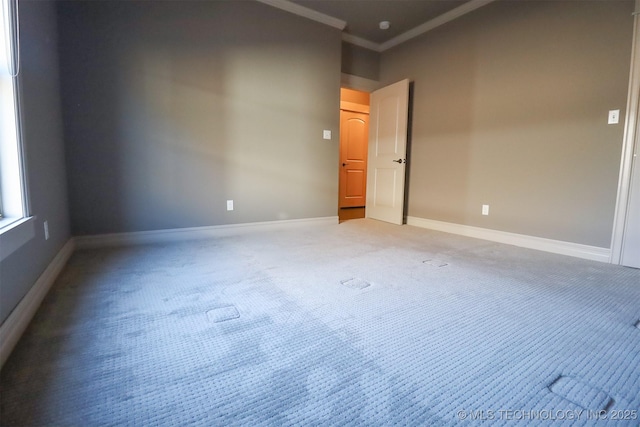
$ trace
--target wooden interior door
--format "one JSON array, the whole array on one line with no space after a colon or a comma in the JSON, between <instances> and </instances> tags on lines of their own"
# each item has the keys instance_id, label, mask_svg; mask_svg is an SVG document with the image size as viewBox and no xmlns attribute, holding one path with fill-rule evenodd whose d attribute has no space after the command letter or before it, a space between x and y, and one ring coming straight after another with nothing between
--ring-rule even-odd
<instances>
[{"instance_id":1,"label":"wooden interior door","mask_svg":"<svg viewBox=\"0 0 640 427\"><path fill-rule=\"evenodd\" d=\"M380 220L396 224L402 224L404 219L404 193L408 116L409 80L404 80L371 93L370 112L371 125L369 146L366 217Z\"/></svg>"},{"instance_id":2,"label":"wooden interior door","mask_svg":"<svg viewBox=\"0 0 640 427\"><path fill-rule=\"evenodd\" d=\"M367 163L369 115L364 113L344 110L340 110L340 158L339 201L339 208L356 207L364 207L366 202Z\"/></svg>"}]
</instances>

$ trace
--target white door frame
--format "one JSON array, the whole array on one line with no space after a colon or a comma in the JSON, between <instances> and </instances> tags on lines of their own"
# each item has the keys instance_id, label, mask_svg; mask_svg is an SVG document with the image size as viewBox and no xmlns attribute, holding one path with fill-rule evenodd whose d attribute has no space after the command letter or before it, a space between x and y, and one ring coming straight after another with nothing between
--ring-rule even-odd
<instances>
[{"instance_id":1,"label":"white door frame","mask_svg":"<svg viewBox=\"0 0 640 427\"><path fill-rule=\"evenodd\" d=\"M614 264L620 264L622 257L622 251L624 240L624 233L627 217L628 206L631 186L632 169L634 161L634 150L636 143L640 144L640 68L640 0L635 0L634 24L629 85L627 103L619 179L617 198L615 211L611 247L611 253L610 262Z\"/></svg>"}]
</instances>

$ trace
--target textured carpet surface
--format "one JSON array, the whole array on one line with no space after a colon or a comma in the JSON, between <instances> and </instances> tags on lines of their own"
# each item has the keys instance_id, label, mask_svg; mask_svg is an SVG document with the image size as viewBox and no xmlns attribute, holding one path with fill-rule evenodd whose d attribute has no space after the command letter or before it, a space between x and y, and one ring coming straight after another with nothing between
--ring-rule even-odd
<instances>
[{"instance_id":1,"label":"textured carpet surface","mask_svg":"<svg viewBox=\"0 0 640 427\"><path fill-rule=\"evenodd\" d=\"M121 426L177 426L360 425L364 426L583 425L637 426L640 422L640 270L587 261L405 226L400 227L369 220L355 220L343 224L180 243L75 252L4 368L0 380L0 421L2 425Z\"/></svg>"}]
</instances>

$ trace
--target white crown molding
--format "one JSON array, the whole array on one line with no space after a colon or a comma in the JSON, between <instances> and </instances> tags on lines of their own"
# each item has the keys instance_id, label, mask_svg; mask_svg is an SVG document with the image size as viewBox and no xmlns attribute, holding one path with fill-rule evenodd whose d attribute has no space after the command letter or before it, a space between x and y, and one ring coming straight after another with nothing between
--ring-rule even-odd
<instances>
[{"instance_id":1,"label":"white crown molding","mask_svg":"<svg viewBox=\"0 0 640 427\"><path fill-rule=\"evenodd\" d=\"M322 13L286 0L255 0L257 1L271 6L315 21L338 29L342 31L346 26L347 22Z\"/></svg>"},{"instance_id":2,"label":"white crown molding","mask_svg":"<svg viewBox=\"0 0 640 427\"><path fill-rule=\"evenodd\" d=\"M381 52L381 45L377 43L349 34L343 32L342 36L342 40L351 44L365 48L371 50L378 52Z\"/></svg>"},{"instance_id":3,"label":"white crown molding","mask_svg":"<svg viewBox=\"0 0 640 427\"><path fill-rule=\"evenodd\" d=\"M496 0L472 0L464 4L420 25L385 42L380 44L346 33L342 33L342 40L351 44L378 52L382 52L398 45L473 11ZM346 28L347 22L292 2L288 0L255 0L262 3L315 21L338 29L342 31Z\"/></svg>"},{"instance_id":4,"label":"white crown molding","mask_svg":"<svg viewBox=\"0 0 640 427\"><path fill-rule=\"evenodd\" d=\"M349 43L378 52L383 52L440 26L456 19L496 0L472 0L437 17L422 24L385 42L380 44L355 36L349 34L343 33L342 40Z\"/></svg>"},{"instance_id":5,"label":"white crown molding","mask_svg":"<svg viewBox=\"0 0 640 427\"><path fill-rule=\"evenodd\" d=\"M57 254L29 291L7 318L0 327L0 368L2 367L32 319L43 300L53 284L75 250L75 246L74 239L70 239Z\"/></svg>"},{"instance_id":6,"label":"white crown molding","mask_svg":"<svg viewBox=\"0 0 640 427\"><path fill-rule=\"evenodd\" d=\"M610 249L532 236L470 226L408 216L407 221L408 225L475 238L532 249L563 255L571 256L579 258L608 263L610 262L611 251Z\"/></svg>"},{"instance_id":7,"label":"white crown molding","mask_svg":"<svg viewBox=\"0 0 640 427\"><path fill-rule=\"evenodd\" d=\"M383 52L431 30L449 22L490 3L496 0L472 0L422 24L383 43L377 43L350 34L342 33L342 40L348 43L378 52ZM259 2L329 26L344 31L347 25L345 21L286 0L255 0Z\"/></svg>"},{"instance_id":8,"label":"white crown molding","mask_svg":"<svg viewBox=\"0 0 640 427\"><path fill-rule=\"evenodd\" d=\"M490 3L496 0L472 0L466 3L416 27L385 42L380 45L381 52L387 50L438 27L462 16Z\"/></svg>"}]
</instances>

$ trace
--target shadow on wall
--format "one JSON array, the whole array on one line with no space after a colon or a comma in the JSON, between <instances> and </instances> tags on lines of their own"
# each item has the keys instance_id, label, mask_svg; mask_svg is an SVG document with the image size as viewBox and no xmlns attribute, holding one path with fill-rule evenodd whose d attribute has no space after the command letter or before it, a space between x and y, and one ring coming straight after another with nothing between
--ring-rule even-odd
<instances>
[{"instance_id":1,"label":"shadow on wall","mask_svg":"<svg viewBox=\"0 0 640 427\"><path fill-rule=\"evenodd\" d=\"M428 63L446 64L447 72L426 65L420 72L419 78L409 75L412 81L410 88L410 132L409 143L410 159L405 212L411 216L464 223L465 218L461 213L470 190L469 173L472 161L469 157L471 152L472 140L470 135L474 125L475 85L475 75L477 71L477 55L473 34L457 37L450 46L441 47L436 42L432 45L426 40L430 52ZM414 67L406 61L414 62L415 58L404 57L400 58L393 57L389 60L400 70L410 70Z\"/></svg>"},{"instance_id":2,"label":"shadow on wall","mask_svg":"<svg viewBox=\"0 0 640 427\"><path fill-rule=\"evenodd\" d=\"M322 129L337 129L340 75L340 36L337 30L320 26L309 29L306 21L256 2L197 2L179 5L173 2L115 3L99 4L63 4L60 9L65 29L74 20L75 34L62 34L75 40L73 48L63 47L63 67L86 55L84 63L67 71L65 113L68 146L74 234L132 231L327 216L334 216L337 144L322 143ZM225 203L234 199L236 211L227 212Z\"/></svg>"},{"instance_id":3,"label":"shadow on wall","mask_svg":"<svg viewBox=\"0 0 640 427\"><path fill-rule=\"evenodd\" d=\"M404 201L403 212L403 224L407 224L407 218L409 210L410 177L411 173L411 161L412 157L411 152L413 128L413 118L415 87L415 82L411 81L409 85L408 113L407 124L407 137L406 152L405 156L406 160L405 173Z\"/></svg>"}]
</instances>

